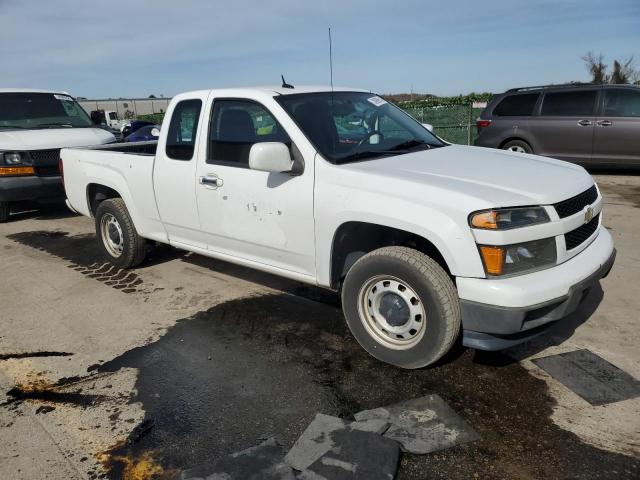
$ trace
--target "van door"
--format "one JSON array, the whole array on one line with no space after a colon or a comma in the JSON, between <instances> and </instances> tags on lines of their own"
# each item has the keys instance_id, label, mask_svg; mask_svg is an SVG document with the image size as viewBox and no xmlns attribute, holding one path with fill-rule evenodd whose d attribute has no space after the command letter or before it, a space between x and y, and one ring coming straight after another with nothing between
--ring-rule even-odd
<instances>
[{"instance_id":1,"label":"van door","mask_svg":"<svg viewBox=\"0 0 640 480\"><path fill-rule=\"evenodd\" d=\"M605 166L609 165L624 166L640 166L640 88L622 88L608 87L603 90L600 113L595 124L593 158L593 162Z\"/></svg>"},{"instance_id":2,"label":"van door","mask_svg":"<svg viewBox=\"0 0 640 480\"><path fill-rule=\"evenodd\" d=\"M313 159L306 159L304 173L294 177L288 173L273 173L251 170L248 163L249 152L253 144L261 142L281 142L287 144L292 152L296 148L276 117L264 106L256 101L243 99L216 98L211 108L207 147L198 163L197 199L201 226L211 251L286 271L293 275L315 276L315 249L313 199L314 180Z\"/></svg>"},{"instance_id":3,"label":"van door","mask_svg":"<svg viewBox=\"0 0 640 480\"><path fill-rule=\"evenodd\" d=\"M529 119L531 131L535 139L536 148L534 153L586 165L591 161L594 127L596 119L596 102L598 89L566 89L557 91L546 91L543 97L539 115L530 117Z\"/></svg>"},{"instance_id":4,"label":"van door","mask_svg":"<svg viewBox=\"0 0 640 480\"><path fill-rule=\"evenodd\" d=\"M164 148L157 150L155 159L153 177L156 201L160 217L172 244L183 244L205 249L206 245L201 232L196 199L196 173L197 169L196 154L197 136L202 129L204 109L208 93L202 93L183 98L177 97L173 109L167 112L170 121L163 124L158 145L164 145Z\"/></svg>"}]
</instances>

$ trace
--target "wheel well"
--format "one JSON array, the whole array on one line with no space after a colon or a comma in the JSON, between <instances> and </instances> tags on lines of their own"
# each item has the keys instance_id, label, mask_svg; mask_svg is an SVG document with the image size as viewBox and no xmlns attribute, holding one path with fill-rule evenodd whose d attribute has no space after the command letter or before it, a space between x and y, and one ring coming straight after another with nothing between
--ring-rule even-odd
<instances>
[{"instance_id":1,"label":"wheel well","mask_svg":"<svg viewBox=\"0 0 640 480\"><path fill-rule=\"evenodd\" d=\"M113 198L121 198L121 195L115 190L109 187L103 185L97 184L89 184L87 188L87 199L91 214L92 214L94 217L98 207L102 201Z\"/></svg>"},{"instance_id":2,"label":"wheel well","mask_svg":"<svg viewBox=\"0 0 640 480\"><path fill-rule=\"evenodd\" d=\"M500 143L499 148L501 149L508 143L512 141L520 141L526 143L531 149L531 143L524 139L520 137L511 137L504 140Z\"/></svg>"},{"instance_id":3,"label":"wheel well","mask_svg":"<svg viewBox=\"0 0 640 480\"><path fill-rule=\"evenodd\" d=\"M451 272L444 258L434 244L425 238L410 232L386 226L361 222L347 222L339 227L334 236L331 258L331 288L339 289L342 281L351 267L359 258L376 249L388 246L405 246L413 248L426 254L434 260L451 276Z\"/></svg>"}]
</instances>

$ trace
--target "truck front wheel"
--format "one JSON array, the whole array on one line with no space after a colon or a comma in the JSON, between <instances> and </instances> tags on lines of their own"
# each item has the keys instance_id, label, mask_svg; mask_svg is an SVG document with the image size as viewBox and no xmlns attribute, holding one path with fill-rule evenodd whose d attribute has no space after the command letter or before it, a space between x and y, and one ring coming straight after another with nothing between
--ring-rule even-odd
<instances>
[{"instance_id":1,"label":"truck front wheel","mask_svg":"<svg viewBox=\"0 0 640 480\"><path fill-rule=\"evenodd\" d=\"M4 223L8 221L10 216L10 204L7 202L0 202L0 223Z\"/></svg>"},{"instance_id":2,"label":"truck front wheel","mask_svg":"<svg viewBox=\"0 0 640 480\"><path fill-rule=\"evenodd\" d=\"M96 211L95 219L96 235L100 249L109 262L120 268L131 268L137 266L144 260L146 252L146 240L138 235L132 220L122 199L114 198L102 201Z\"/></svg>"},{"instance_id":3,"label":"truck front wheel","mask_svg":"<svg viewBox=\"0 0 640 480\"><path fill-rule=\"evenodd\" d=\"M407 369L419 368L434 363L450 350L459 333L461 322L460 310L456 289L451 279L441 266L428 256L414 249L403 247L384 247L363 256L350 268L343 284L342 295L343 308L349 328L361 346L377 359Z\"/></svg>"}]
</instances>

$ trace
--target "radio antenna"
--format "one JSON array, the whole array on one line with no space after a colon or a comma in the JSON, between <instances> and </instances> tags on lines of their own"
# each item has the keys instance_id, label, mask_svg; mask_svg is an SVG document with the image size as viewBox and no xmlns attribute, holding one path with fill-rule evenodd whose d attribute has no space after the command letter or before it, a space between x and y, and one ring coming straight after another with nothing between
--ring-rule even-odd
<instances>
[{"instance_id":1,"label":"radio antenna","mask_svg":"<svg viewBox=\"0 0 640 480\"><path fill-rule=\"evenodd\" d=\"M285 81L285 79L283 75L281 75L282 83L282 88L293 89L294 87L293 85L289 84Z\"/></svg>"},{"instance_id":2,"label":"radio antenna","mask_svg":"<svg viewBox=\"0 0 640 480\"><path fill-rule=\"evenodd\" d=\"M330 82L332 93L333 91L333 76L332 55L332 44L331 29L329 26L328 30L329 44L329 53L330 73Z\"/></svg>"}]
</instances>

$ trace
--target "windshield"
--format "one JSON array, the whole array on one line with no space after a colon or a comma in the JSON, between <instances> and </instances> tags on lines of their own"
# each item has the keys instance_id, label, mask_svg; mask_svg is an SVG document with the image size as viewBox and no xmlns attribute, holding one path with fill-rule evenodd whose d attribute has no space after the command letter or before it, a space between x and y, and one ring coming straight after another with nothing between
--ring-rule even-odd
<instances>
[{"instance_id":1,"label":"windshield","mask_svg":"<svg viewBox=\"0 0 640 480\"><path fill-rule=\"evenodd\" d=\"M35 129L42 128L87 127L94 126L87 114L72 97L62 94L17 92L15 93L0 93L0 129Z\"/></svg>"},{"instance_id":2,"label":"windshield","mask_svg":"<svg viewBox=\"0 0 640 480\"><path fill-rule=\"evenodd\" d=\"M413 151L441 147L446 145L414 119L398 108L373 94L361 92L323 92L319 93L282 95L275 98L296 122L316 148L325 158L334 163L341 163L408 153Z\"/></svg>"}]
</instances>

